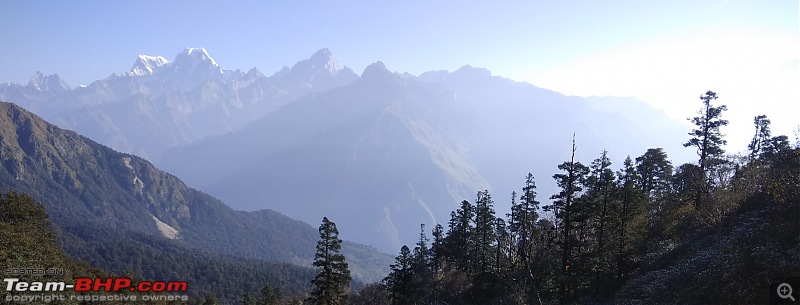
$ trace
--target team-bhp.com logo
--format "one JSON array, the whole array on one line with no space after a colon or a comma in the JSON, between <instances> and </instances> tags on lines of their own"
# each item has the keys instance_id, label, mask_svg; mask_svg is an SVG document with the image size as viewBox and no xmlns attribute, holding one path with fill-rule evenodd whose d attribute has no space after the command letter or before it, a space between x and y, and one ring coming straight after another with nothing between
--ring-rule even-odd
<instances>
[{"instance_id":1,"label":"team-bhp.com logo","mask_svg":"<svg viewBox=\"0 0 800 305\"><path fill-rule=\"evenodd\" d=\"M7 278L3 279L5 290L12 293L53 293L71 291L80 293L85 292L106 292L115 293L126 292L149 293L172 292L187 292L188 286L186 281L144 281L134 284L130 278L122 277L94 278L81 277L75 279L75 284L68 284L64 282L49 282L37 281L31 282L23 281L18 278ZM94 301L101 300L115 300L120 298L119 294L111 296L107 295L87 295L69 296L70 299L90 300ZM138 300L174 300L176 296L162 295L152 295L147 294L139 296ZM13 294L6 296L6 301L32 301L37 295L25 295ZM136 300L136 295L125 295L124 300ZM54 298L64 300L66 296L61 295ZM186 296L178 296L178 300L186 300Z\"/></svg>"},{"instance_id":2,"label":"team-bhp.com logo","mask_svg":"<svg viewBox=\"0 0 800 305\"><path fill-rule=\"evenodd\" d=\"M115 278L111 277L107 278L92 278L83 277L75 279L75 284L67 284L64 282L24 282L17 278L5 278L6 287L6 291L13 292L47 292L64 291L68 289L77 292L102 292L100 291L111 292L129 291L134 292L186 292L188 287L185 281L176 282L150 281L143 281L133 286L132 279L123 277Z\"/></svg>"}]
</instances>

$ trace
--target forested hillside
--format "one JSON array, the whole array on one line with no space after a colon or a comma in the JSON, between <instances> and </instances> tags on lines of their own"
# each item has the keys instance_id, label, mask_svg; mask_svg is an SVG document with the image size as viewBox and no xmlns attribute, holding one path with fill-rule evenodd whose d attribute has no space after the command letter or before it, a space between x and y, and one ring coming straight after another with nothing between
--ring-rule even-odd
<instances>
[{"instance_id":1,"label":"forested hillside","mask_svg":"<svg viewBox=\"0 0 800 305\"><path fill-rule=\"evenodd\" d=\"M0 188L28 193L43 204L53 220L58 244L70 255L111 272L121 273L131 270L148 278L187 277L203 292L215 291L220 299L236 299L244 292L256 292L267 279L287 294L308 289L316 232L311 226L268 210L251 212L235 211L214 198L188 187L175 177L159 170L143 159L114 151L72 132L53 126L14 104L0 103ZM344 253L349 256L355 279L359 281L376 281L385 275L391 258L369 247L352 243L344 243ZM217 281L229 283L232 288L214 285Z\"/></svg>"},{"instance_id":2,"label":"forested hillside","mask_svg":"<svg viewBox=\"0 0 800 305\"><path fill-rule=\"evenodd\" d=\"M636 157L627 157L621 166L611 164L608 151L599 152L598 157L586 163L573 157L557 166L557 172L553 177L561 190L550 196L537 194L535 177L529 173L522 182L521 192L502 196L479 191L474 202L464 200L447 223L430 229L423 226L416 246L402 246L389 275L381 284L370 285L353 298L357 304L748 304L769 303L769 286L775 277L796 275L800 253L800 143L791 144L786 136L772 136L766 116L755 117L755 131L747 155L731 155L724 152L725 137L721 131L727 123L723 116L726 106L715 106L716 93L708 91L702 98L703 104L698 117L691 119L696 126L683 146L698 152L698 162L674 166L662 148L651 148ZM501 204L511 204L511 213L497 216L494 209ZM580 141L573 140L572 152L580 149Z\"/></svg>"}]
</instances>

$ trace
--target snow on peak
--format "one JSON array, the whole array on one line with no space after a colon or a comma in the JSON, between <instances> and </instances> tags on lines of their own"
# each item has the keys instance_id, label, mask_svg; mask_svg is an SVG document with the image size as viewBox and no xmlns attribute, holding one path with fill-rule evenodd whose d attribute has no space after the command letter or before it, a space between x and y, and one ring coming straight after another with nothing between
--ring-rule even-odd
<instances>
[{"instance_id":1,"label":"snow on peak","mask_svg":"<svg viewBox=\"0 0 800 305\"><path fill-rule=\"evenodd\" d=\"M178 54L175 59L175 62L182 61L189 61L195 64L208 61L211 65L215 67L219 67L215 60L209 55L205 48L186 48L183 52Z\"/></svg>"},{"instance_id":2,"label":"snow on peak","mask_svg":"<svg viewBox=\"0 0 800 305\"><path fill-rule=\"evenodd\" d=\"M340 65L336 60L331 51L326 47L324 47L313 54L309 60L314 66L321 67L325 70L329 71L333 73L341 69Z\"/></svg>"},{"instance_id":3,"label":"snow on peak","mask_svg":"<svg viewBox=\"0 0 800 305\"><path fill-rule=\"evenodd\" d=\"M51 90L62 91L69 90L70 88L68 84L56 74L46 75L39 71L37 71L29 80L28 86L40 91L47 91Z\"/></svg>"},{"instance_id":4,"label":"snow on peak","mask_svg":"<svg viewBox=\"0 0 800 305\"><path fill-rule=\"evenodd\" d=\"M143 55L139 55L135 63L131 69L130 75L137 76L152 75L156 69L169 63L167 59L161 56L150 56L142 54Z\"/></svg>"}]
</instances>

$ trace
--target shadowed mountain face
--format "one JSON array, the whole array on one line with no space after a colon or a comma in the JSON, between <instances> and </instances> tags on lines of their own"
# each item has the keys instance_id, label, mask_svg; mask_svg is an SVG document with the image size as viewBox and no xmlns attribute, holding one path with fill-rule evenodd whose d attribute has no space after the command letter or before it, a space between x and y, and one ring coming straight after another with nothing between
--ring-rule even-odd
<instances>
[{"instance_id":1,"label":"shadowed mountain face","mask_svg":"<svg viewBox=\"0 0 800 305\"><path fill-rule=\"evenodd\" d=\"M506 213L510 191L521 188L524 175L531 172L538 177L539 191L545 199L556 190L550 176L557 171L555 165L567 159L573 132L578 133L579 157L587 163L598 156L603 148L612 147L621 151L619 155L610 154L619 163L628 153L637 156L656 143L675 143L666 151L678 151L685 129L656 111L644 114L648 119L665 122L660 129L634 129L627 118L613 110L601 111L594 108L592 100L566 96L530 85L492 76L488 70L466 67L454 72L430 72L417 77L392 73L380 62L366 68L360 79L346 86L309 96L280 108L234 133L211 138L168 151L162 161L165 167L234 206L245 209L272 208L302 220L311 221L323 214L340 221L341 233L389 251L414 242L419 224L445 224L461 199L472 200L479 189L494 190L498 212ZM643 105L634 100L631 105Z\"/></svg>"},{"instance_id":2,"label":"shadowed mountain face","mask_svg":"<svg viewBox=\"0 0 800 305\"><path fill-rule=\"evenodd\" d=\"M354 236L380 245L383 250L400 246L398 231L412 231L422 223L442 222L459 198L466 198L475 190L489 187L469 161L469 153L452 122L458 122L463 115L451 94L424 83L401 78L388 71L380 62L367 67L360 79L345 87L299 100L267 115L236 134L209 139L171 152L163 162L195 183L249 210L269 206L309 222L318 215L325 215L336 221L343 236ZM200 166L190 165L201 160L217 160Z\"/></svg>"},{"instance_id":3,"label":"shadowed mountain face","mask_svg":"<svg viewBox=\"0 0 800 305\"><path fill-rule=\"evenodd\" d=\"M241 258L260 259L310 266L318 237L317 230L307 224L268 210L252 212L236 211L214 198L187 186L177 178L156 168L145 160L132 155L117 152L83 137L74 132L60 129L19 107L9 103L0 103L0 188L29 193L44 204L54 223L66 230L89 231L115 230L140 233L178 240L186 246ZM369 247L345 242L344 252L353 267L355 277L363 280L374 281L382 277L391 258ZM88 243L99 243L103 240L89 240Z\"/></svg>"}]
</instances>

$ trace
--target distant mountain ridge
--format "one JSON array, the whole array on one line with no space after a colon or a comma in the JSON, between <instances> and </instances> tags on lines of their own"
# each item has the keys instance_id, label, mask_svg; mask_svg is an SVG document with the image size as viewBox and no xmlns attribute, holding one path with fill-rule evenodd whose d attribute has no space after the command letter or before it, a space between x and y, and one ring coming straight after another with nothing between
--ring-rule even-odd
<instances>
[{"instance_id":1,"label":"distant mountain ridge","mask_svg":"<svg viewBox=\"0 0 800 305\"><path fill-rule=\"evenodd\" d=\"M413 243L418 223L441 223L462 199L472 200L476 191L488 188L495 193L498 211L506 212L510 192L518 189L526 172L535 174L543 200L556 190L551 175L567 156L573 133L577 135L579 160L593 160L604 149L613 148L609 153L616 166L628 155L637 156L650 147L663 147L675 162L688 161L692 152L681 147L688 129L638 100L627 101L629 106L620 106L619 98L585 98L566 95L494 75L487 69L466 65L455 71L430 71L417 76L392 72L381 61L367 66L360 76L337 62L329 49L323 48L308 58L268 76L254 68L247 72L224 70L202 49L186 49L171 62L154 56L140 56L129 72L60 93L19 85L0 85L0 97L17 101L60 126L66 126L114 148L146 157L188 182L240 209L271 208L312 224L324 215L348 220L338 228L361 242L377 245L382 251L395 252L400 245Z\"/></svg>"},{"instance_id":2,"label":"distant mountain ridge","mask_svg":"<svg viewBox=\"0 0 800 305\"><path fill-rule=\"evenodd\" d=\"M269 207L305 221L324 215L351 220L338 227L346 234L358 234L359 240L389 252L403 244L412 244L416 237L415 228L425 222L430 229L435 223L443 223L461 200L473 200L477 190L489 189L494 192L499 211L506 212L511 191L519 188L526 172L534 172L544 201L556 187L550 177L557 169L553 166L566 158L573 132L578 134L579 158L592 161L605 148L620 149L609 153L618 164L628 153L635 157L654 145L668 142L667 152L681 156L684 128L661 113L643 113L643 119L661 123L656 129L645 126L633 129L629 119L614 112L597 111L590 100L570 96L492 75L489 70L467 66L453 72L441 71L424 73L418 77L392 72L380 61L366 67L360 78L350 84L303 98L281 107L235 132L206 139L167 151L161 162L166 168L235 206L246 209Z\"/></svg>"},{"instance_id":3,"label":"distant mountain ridge","mask_svg":"<svg viewBox=\"0 0 800 305\"><path fill-rule=\"evenodd\" d=\"M69 128L118 150L139 155L151 159L158 159L166 149L198 140L210 136L230 132L290 101L311 92L322 91L349 83L358 77L351 69L339 66L329 49L322 49L306 60L299 62L292 68L268 77L254 68L247 72L225 69L219 66L204 48L187 48L170 61L160 56L139 55L129 72L112 75L105 79L96 81L86 86L71 88L57 74L45 76L37 71L29 84L0 84L0 100L13 102L33 111L47 120L65 128Z\"/></svg>"}]
</instances>

